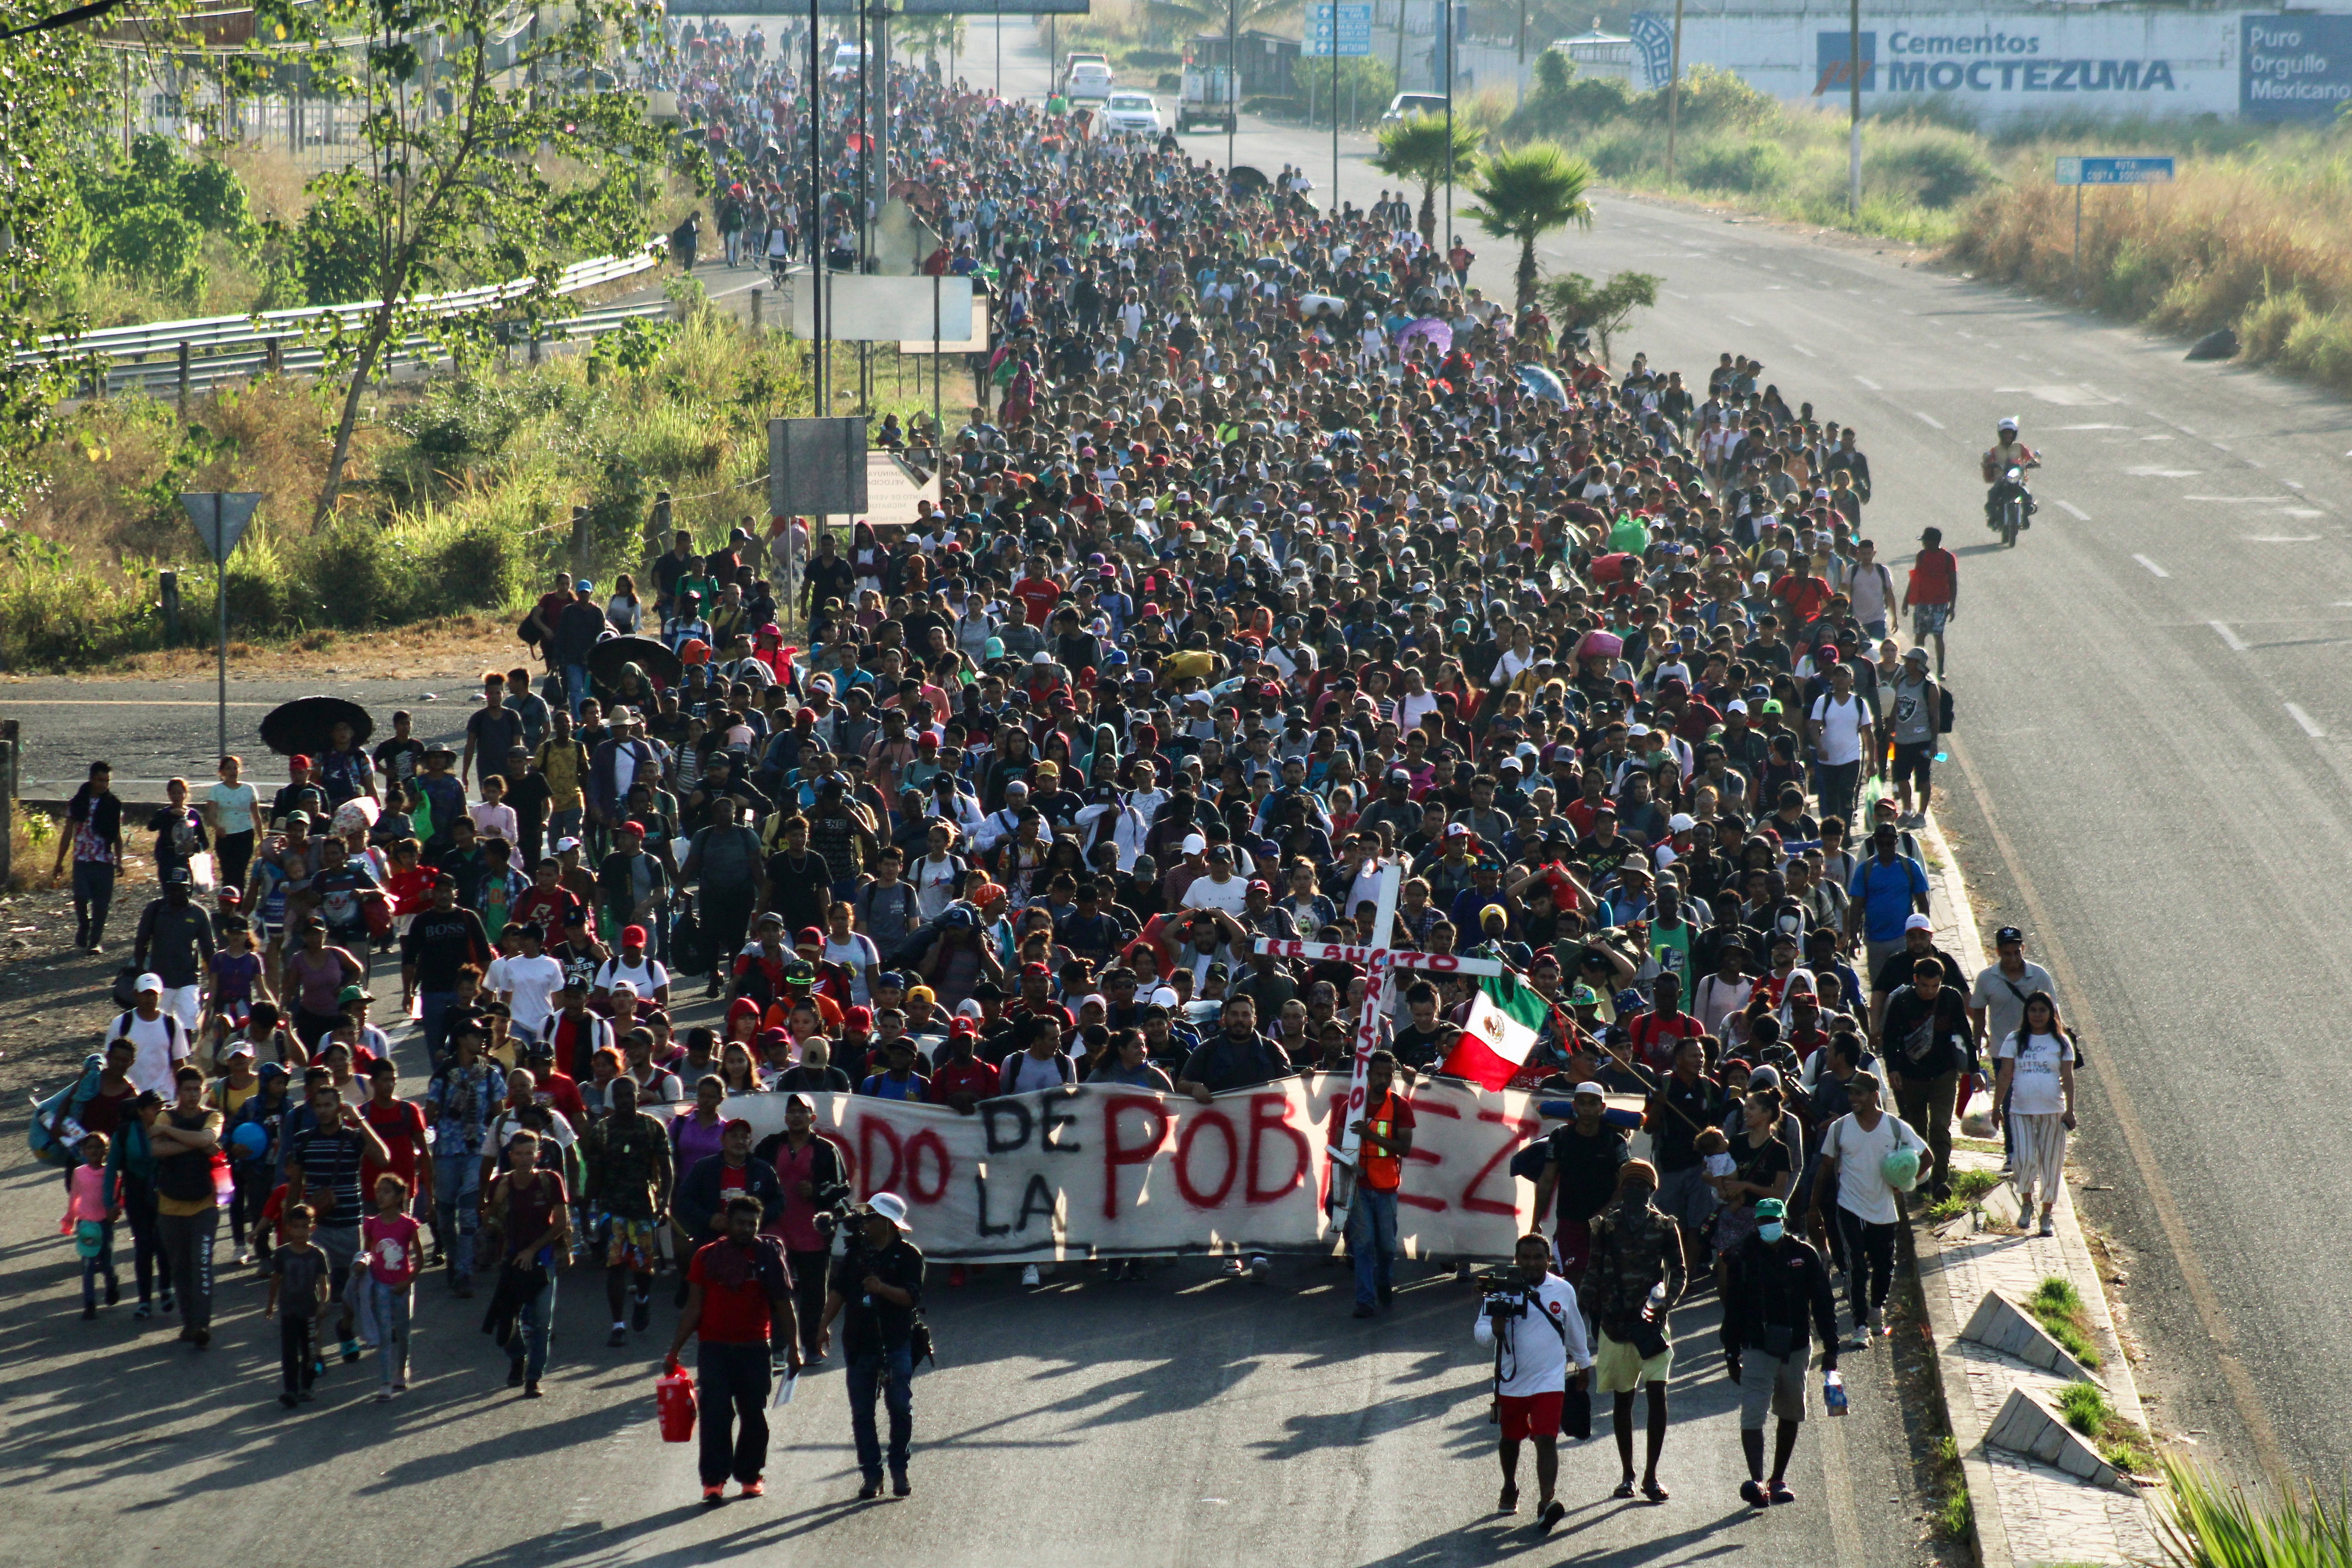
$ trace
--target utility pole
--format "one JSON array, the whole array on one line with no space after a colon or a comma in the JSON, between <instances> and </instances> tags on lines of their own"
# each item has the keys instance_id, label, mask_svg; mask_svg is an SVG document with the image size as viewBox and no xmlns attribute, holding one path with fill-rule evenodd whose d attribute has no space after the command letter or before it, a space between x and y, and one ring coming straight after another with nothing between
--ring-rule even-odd
<instances>
[{"instance_id":1,"label":"utility pole","mask_svg":"<svg viewBox=\"0 0 2352 1568\"><path fill-rule=\"evenodd\" d=\"M1239 78L1237 47L1237 26L1238 0L1229 0L1227 47L1224 72L1225 95L1227 99L1228 142L1227 152L1228 197L1231 193L1232 172L1234 160L1234 141L1237 126Z\"/></svg>"},{"instance_id":2,"label":"utility pole","mask_svg":"<svg viewBox=\"0 0 2352 1568\"><path fill-rule=\"evenodd\" d=\"M1523 108L1526 95L1528 17L1526 0L1519 0L1517 37L1517 74L1516 106Z\"/></svg>"},{"instance_id":3,"label":"utility pole","mask_svg":"<svg viewBox=\"0 0 2352 1568\"><path fill-rule=\"evenodd\" d=\"M1860 127L1863 60L1861 54L1860 0L1850 0L1849 56L1847 66L1850 85L1849 195L1850 213L1858 216L1862 200L1862 158Z\"/></svg>"},{"instance_id":4,"label":"utility pole","mask_svg":"<svg viewBox=\"0 0 2352 1568\"><path fill-rule=\"evenodd\" d=\"M1335 221L1339 212L1339 65L1340 56L1339 35L1340 9L1339 0L1329 0L1331 67L1332 178L1328 210Z\"/></svg>"},{"instance_id":5,"label":"utility pole","mask_svg":"<svg viewBox=\"0 0 2352 1568\"><path fill-rule=\"evenodd\" d=\"M824 298L823 126L824 110L824 74L821 60L821 0L809 0L809 77L807 100L809 111L811 210L809 249L811 266L813 365L812 386L817 416L830 413L826 371L827 350Z\"/></svg>"},{"instance_id":6,"label":"utility pole","mask_svg":"<svg viewBox=\"0 0 2352 1568\"><path fill-rule=\"evenodd\" d=\"M1670 187L1675 182L1676 137L1678 122L1681 48L1684 0L1676 0L1670 57L1669 121L1666 154L1666 182Z\"/></svg>"},{"instance_id":7,"label":"utility pole","mask_svg":"<svg viewBox=\"0 0 2352 1568\"><path fill-rule=\"evenodd\" d=\"M1446 111L1447 154L1445 165L1445 223L1437 243L1442 265L1450 252L1453 233L1454 189L1454 98L1455 72L1454 67L1454 0L1438 0L1440 7L1440 26L1443 37L1443 52Z\"/></svg>"}]
</instances>

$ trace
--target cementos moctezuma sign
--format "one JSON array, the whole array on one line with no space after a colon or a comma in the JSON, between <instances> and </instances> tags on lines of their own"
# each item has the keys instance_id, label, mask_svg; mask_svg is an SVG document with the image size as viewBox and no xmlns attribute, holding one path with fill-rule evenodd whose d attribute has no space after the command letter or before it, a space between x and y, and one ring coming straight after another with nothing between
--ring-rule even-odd
<instances>
[{"instance_id":1,"label":"cementos moctezuma sign","mask_svg":"<svg viewBox=\"0 0 2352 1568\"><path fill-rule=\"evenodd\" d=\"M1793 5L1736 11L1685 10L1683 62L1720 67L1783 99L1843 103L1858 79L1867 108L1890 110L1904 100L1937 99L1992 120L2084 112L2155 117L2204 114L2268 120L2329 118L2352 97L2352 14L2273 14L2105 8L2081 12L1895 12L1866 7L1857 51L1843 5ZM1672 16L1645 10L1630 22L1646 87L1664 86L1672 69Z\"/></svg>"}]
</instances>

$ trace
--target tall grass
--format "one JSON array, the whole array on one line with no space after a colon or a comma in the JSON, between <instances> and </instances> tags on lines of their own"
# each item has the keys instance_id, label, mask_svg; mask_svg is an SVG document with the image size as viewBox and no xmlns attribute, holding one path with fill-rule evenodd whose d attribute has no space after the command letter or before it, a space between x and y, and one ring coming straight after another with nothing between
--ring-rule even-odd
<instances>
[{"instance_id":1,"label":"tall grass","mask_svg":"<svg viewBox=\"0 0 2352 1568\"><path fill-rule=\"evenodd\" d=\"M2295 131L2189 154L2173 185L2084 192L2080 251L2074 247L2074 195L2032 175L2037 162L2046 168L2046 145L2020 152L2018 177L1977 203L1954 246L1955 257L1988 276L2176 333L2196 336L2224 326L2237 330L2244 358L2352 391L2352 142L2336 131Z\"/></svg>"},{"instance_id":2,"label":"tall grass","mask_svg":"<svg viewBox=\"0 0 2352 1568\"><path fill-rule=\"evenodd\" d=\"M2167 1455L2160 1461L2168 1485L2159 1506L2159 1529L2168 1561L2183 1568L2352 1568L2352 1505L2341 1492L2332 1502L2313 1488L2283 1498L2231 1485L2211 1471Z\"/></svg>"}]
</instances>

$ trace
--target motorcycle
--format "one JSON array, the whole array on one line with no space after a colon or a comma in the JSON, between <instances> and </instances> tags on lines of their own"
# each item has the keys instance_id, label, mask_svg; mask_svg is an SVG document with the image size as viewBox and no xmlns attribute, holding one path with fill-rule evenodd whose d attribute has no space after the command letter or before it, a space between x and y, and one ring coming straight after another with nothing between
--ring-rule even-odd
<instances>
[{"instance_id":1,"label":"motorcycle","mask_svg":"<svg viewBox=\"0 0 2352 1568\"><path fill-rule=\"evenodd\" d=\"M2004 548L2014 548L2018 534L2030 527L2037 507L2025 480L2023 468L2011 465L1994 483L1988 493L1986 508L1988 528L2000 534Z\"/></svg>"}]
</instances>

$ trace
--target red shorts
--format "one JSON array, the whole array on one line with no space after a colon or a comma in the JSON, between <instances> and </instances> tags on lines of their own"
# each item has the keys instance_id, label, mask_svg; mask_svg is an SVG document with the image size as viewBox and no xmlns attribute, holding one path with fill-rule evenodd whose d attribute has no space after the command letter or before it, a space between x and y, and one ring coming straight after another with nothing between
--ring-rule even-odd
<instances>
[{"instance_id":1,"label":"red shorts","mask_svg":"<svg viewBox=\"0 0 2352 1568\"><path fill-rule=\"evenodd\" d=\"M1580 1283L1590 1261L1591 1233L1588 1222L1562 1220L1556 1225L1554 1250L1563 1277L1572 1284Z\"/></svg>"},{"instance_id":2,"label":"red shorts","mask_svg":"<svg viewBox=\"0 0 2352 1568\"><path fill-rule=\"evenodd\" d=\"M1556 1436L1560 1430L1564 1395L1556 1391L1524 1396L1499 1396L1502 1440L1517 1443L1532 1436Z\"/></svg>"}]
</instances>

